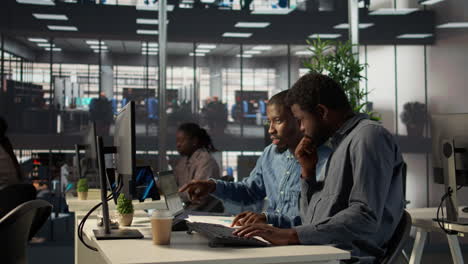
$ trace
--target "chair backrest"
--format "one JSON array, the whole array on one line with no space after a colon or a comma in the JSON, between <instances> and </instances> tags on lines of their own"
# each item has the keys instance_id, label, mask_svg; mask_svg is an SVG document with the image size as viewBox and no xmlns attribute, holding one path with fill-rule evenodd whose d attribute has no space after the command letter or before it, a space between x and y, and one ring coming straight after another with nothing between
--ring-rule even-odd
<instances>
[{"instance_id":1,"label":"chair backrest","mask_svg":"<svg viewBox=\"0 0 468 264\"><path fill-rule=\"evenodd\" d=\"M15 184L6 187L0 190L0 219L8 213L19 205L25 202L36 199L36 190L33 185L29 184Z\"/></svg>"},{"instance_id":2,"label":"chair backrest","mask_svg":"<svg viewBox=\"0 0 468 264\"><path fill-rule=\"evenodd\" d=\"M0 219L0 247L2 250L2 263L8 264L11 263L25 264L28 262L26 253L27 247L27 243L32 235L33 229L39 229L51 213L52 205L43 200L33 200L21 204Z\"/></svg>"},{"instance_id":3,"label":"chair backrest","mask_svg":"<svg viewBox=\"0 0 468 264\"><path fill-rule=\"evenodd\" d=\"M387 250L385 254L379 263L386 264L390 264L399 263L398 260L402 253L403 248L409 237L412 223L411 217L409 213L405 210L398 225L394 233L391 238L387 244Z\"/></svg>"}]
</instances>

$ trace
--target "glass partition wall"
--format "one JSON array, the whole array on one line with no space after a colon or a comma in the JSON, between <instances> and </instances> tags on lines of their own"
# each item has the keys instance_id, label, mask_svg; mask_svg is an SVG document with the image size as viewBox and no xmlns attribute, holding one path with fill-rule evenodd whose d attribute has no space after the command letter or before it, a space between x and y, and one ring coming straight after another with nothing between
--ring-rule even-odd
<instances>
[{"instance_id":1,"label":"glass partition wall","mask_svg":"<svg viewBox=\"0 0 468 264\"><path fill-rule=\"evenodd\" d=\"M35 103L18 112L18 124L12 133L21 134L46 134L67 137L76 136L83 137L90 121L96 122L99 135L113 135L112 119L129 100L136 101L136 128L138 153L148 155L156 161L159 112L158 95L158 66L159 46L157 42L98 39L61 38L41 39L33 36L11 38L15 42L28 46L36 55L32 61L5 50L3 62L3 75L7 82L13 81L32 86L25 92ZM190 43L168 43L166 109L168 120L167 134L168 144L168 156L172 158L178 155L175 149L175 132L178 126L185 122L195 122L206 128L220 152L216 155L224 175L237 176L238 166L253 166L241 157L251 157L255 159L269 142L264 124L266 119L266 107L269 97L289 87L293 76L299 76L298 60L291 55L291 47L287 45L252 45L194 42ZM39 120L25 125L28 120ZM101 103L105 108L97 107ZM238 175L242 178L248 175ZM110 115L103 112L110 111Z\"/></svg>"}]
</instances>

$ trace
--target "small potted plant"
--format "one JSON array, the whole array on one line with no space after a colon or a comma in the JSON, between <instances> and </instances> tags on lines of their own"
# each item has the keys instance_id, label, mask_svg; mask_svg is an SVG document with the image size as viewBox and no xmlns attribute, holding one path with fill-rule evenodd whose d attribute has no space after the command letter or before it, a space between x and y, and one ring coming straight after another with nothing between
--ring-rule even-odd
<instances>
[{"instance_id":1,"label":"small potted plant","mask_svg":"<svg viewBox=\"0 0 468 264\"><path fill-rule=\"evenodd\" d=\"M117 203L117 209L119 224L123 226L130 226L132 222L133 218L134 209L133 206L132 201L126 198L124 194L121 193L118 198Z\"/></svg>"},{"instance_id":2,"label":"small potted plant","mask_svg":"<svg viewBox=\"0 0 468 264\"><path fill-rule=\"evenodd\" d=\"M426 105L422 103L416 102L409 102L403 105L403 111L400 116L402 122L406 125L407 129L407 133L409 137L423 137L423 132L427 117L426 109Z\"/></svg>"},{"instance_id":3,"label":"small potted plant","mask_svg":"<svg viewBox=\"0 0 468 264\"><path fill-rule=\"evenodd\" d=\"M78 199L81 200L87 200L88 192L88 181L86 178L82 178L78 180L77 187Z\"/></svg>"}]
</instances>

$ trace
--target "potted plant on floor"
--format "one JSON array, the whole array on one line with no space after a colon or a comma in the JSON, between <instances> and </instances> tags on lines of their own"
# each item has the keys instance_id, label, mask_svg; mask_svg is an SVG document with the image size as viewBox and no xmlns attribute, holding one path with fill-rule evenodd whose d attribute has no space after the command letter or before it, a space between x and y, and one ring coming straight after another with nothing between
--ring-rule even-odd
<instances>
[{"instance_id":1,"label":"potted plant on floor","mask_svg":"<svg viewBox=\"0 0 468 264\"><path fill-rule=\"evenodd\" d=\"M88 181L86 178L82 178L78 180L77 187L78 199L81 200L87 200L88 192Z\"/></svg>"},{"instance_id":2,"label":"potted plant on floor","mask_svg":"<svg viewBox=\"0 0 468 264\"><path fill-rule=\"evenodd\" d=\"M124 194L121 193L118 198L117 203L117 208L119 224L123 226L130 226L132 222L133 218L134 209L133 206L132 201L126 198Z\"/></svg>"},{"instance_id":3,"label":"potted plant on floor","mask_svg":"<svg viewBox=\"0 0 468 264\"><path fill-rule=\"evenodd\" d=\"M349 42L343 42L317 39L307 42L309 46L308 49L313 54L302 64L312 72L328 75L329 77L338 82L346 94L352 108L355 113L366 113L372 120L379 121L381 119L379 114L369 109L367 98L369 92L360 87L360 82L366 78L361 74L368 65L360 63L353 53L353 45Z\"/></svg>"},{"instance_id":4,"label":"potted plant on floor","mask_svg":"<svg viewBox=\"0 0 468 264\"><path fill-rule=\"evenodd\" d=\"M423 132L427 117L426 109L426 105L422 103L418 102L406 102L403 107L403 111L400 116L402 122L406 125L407 129L407 133L409 137L423 137Z\"/></svg>"}]
</instances>

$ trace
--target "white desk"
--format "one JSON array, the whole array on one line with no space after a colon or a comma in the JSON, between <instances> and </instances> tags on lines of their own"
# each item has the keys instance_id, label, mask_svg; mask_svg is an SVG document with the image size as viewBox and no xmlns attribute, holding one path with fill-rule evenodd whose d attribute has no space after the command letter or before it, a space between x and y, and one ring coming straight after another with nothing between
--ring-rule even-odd
<instances>
[{"instance_id":1,"label":"white desk","mask_svg":"<svg viewBox=\"0 0 468 264\"><path fill-rule=\"evenodd\" d=\"M420 263L424 247L428 232L436 232L445 233L432 218L436 218L437 208L417 208L415 209L407 209L412 218L412 224L416 229L416 234L415 241L411 255L410 264ZM446 234L454 263L464 263L457 235ZM468 226L452 224L446 224L444 228L459 232L463 234L468 232ZM468 217L468 214L461 211L463 207L459 207L459 217Z\"/></svg>"},{"instance_id":2,"label":"white desk","mask_svg":"<svg viewBox=\"0 0 468 264\"><path fill-rule=\"evenodd\" d=\"M75 227L77 227L79 223L86 213L93 207L101 201L99 200L79 200L75 197L67 197L66 201L68 205L70 212L75 212ZM99 259L99 254L93 254L94 252L86 248L79 240L77 236L77 228L75 228L75 232L74 237L75 243L74 247L75 255L75 263L104 263L102 262L96 261L96 259ZM135 212L135 216L143 216L147 215L141 210L154 209L167 209L163 196L161 200L155 201L145 201L143 204L137 201L133 201L134 208ZM95 211L88 221L93 221L93 226L95 229L96 223L95 216L97 212L100 208ZM113 201L108 202L110 214L115 210L115 205ZM85 252L82 259L84 261L78 261L79 256L81 252ZM87 221L86 226L90 226Z\"/></svg>"},{"instance_id":3,"label":"white desk","mask_svg":"<svg viewBox=\"0 0 468 264\"><path fill-rule=\"evenodd\" d=\"M291 246L256 248L209 248L207 239L195 233L190 235L185 232L173 232L171 239L171 245L165 246L161 246L153 245L149 219L140 217L135 219L133 227L139 229L144 236L144 239L134 240L95 240L92 230L95 225L95 219L91 220L85 226L84 231L88 242L99 250L99 252L92 251L83 247L78 256L75 263L146 263L163 264L175 263L208 264L215 263L238 264L254 263L256 264L279 263L337 264L342 260L350 258L350 253L330 246Z\"/></svg>"},{"instance_id":4,"label":"white desk","mask_svg":"<svg viewBox=\"0 0 468 264\"><path fill-rule=\"evenodd\" d=\"M91 200L78 200L77 197L67 197L66 200L70 212L86 212L88 211L97 204L101 202L101 199ZM160 209L167 209L164 199L164 197L161 197L161 200L153 201L146 201L142 203L137 201L133 201L134 209L137 210ZM115 204L112 200L108 202L109 210L115 210Z\"/></svg>"}]
</instances>

